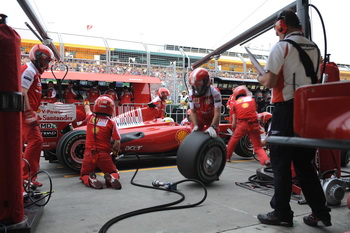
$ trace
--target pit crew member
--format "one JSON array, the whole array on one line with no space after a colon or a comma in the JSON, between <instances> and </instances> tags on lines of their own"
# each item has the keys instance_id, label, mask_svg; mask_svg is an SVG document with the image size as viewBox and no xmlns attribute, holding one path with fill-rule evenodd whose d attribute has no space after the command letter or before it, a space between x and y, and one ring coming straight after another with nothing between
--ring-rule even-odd
<instances>
[{"instance_id":1,"label":"pit crew member","mask_svg":"<svg viewBox=\"0 0 350 233\"><path fill-rule=\"evenodd\" d=\"M126 85L125 87L124 85L123 90L120 97L120 101L119 105L128 104L128 103L132 103L134 98L133 94Z\"/></svg>"},{"instance_id":2,"label":"pit crew member","mask_svg":"<svg viewBox=\"0 0 350 233\"><path fill-rule=\"evenodd\" d=\"M100 168L104 175L106 185L115 189L121 189L120 176L110 154L112 150L115 155L120 151L120 136L119 131L115 122L111 120L111 116L114 114L115 106L113 100L106 96L99 96L96 100L93 107L93 112L91 112L89 102L84 100L84 108L87 115L86 120L87 123L85 149L84 156L80 173L80 179L86 186L98 189L103 189L103 183L97 179L96 175L94 172L97 167ZM113 140L113 145L111 148L111 140Z\"/></svg>"},{"instance_id":3,"label":"pit crew member","mask_svg":"<svg viewBox=\"0 0 350 233\"><path fill-rule=\"evenodd\" d=\"M74 88L74 83L71 81L69 81L68 86L64 91L64 95L65 101L66 104L70 104L75 102L75 97L76 99L77 95L74 91L73 86Z\"/></svg>"},{"instance_id":4,"label":"pit crew member","mask_svg":"<svg viewBox=\"0 0 350 233\"><path fill-rule=\"evenodd\" d=\"M191 72L189 76L189 83L191 87L189 91L189 106L191 110L191 120L193 124L193 131L198 131L196 130L204 131L212 137L217 137L217 128L219 124L220 116L220 112L222 103L220 91L211 84L209 72L203 68L197 68Z\"/></svg>"},{"instance_id":5,"label":"pit crew member","mask_svg":"<svg viewBox=\"0 0 350 233\"><path fill-rule=\"evenodd\" d=\"M275 31L280 41L275 44L272 49L265 67L266 73L257 77L260 84L272 89L272 102L274 105L273 115L271 125L269 132L269 136L279 136L294 137L294 132L293 125L294 93L295 89L301 86L317 82L317 79L312 81L311 77L319 78L319 69L320 53L316 44L303 36L300 22L296 14L290 10L285 10L280 13L275 23ZM304 223L311 226L316 226L321 222L326 226L331 226L330 208L326 207L326 198L316 171L311 161L315 158L315 149L270 144L270 157L274 175L274 195L270 202L273 211L266 214L260 214L257 216L260 222L265 224L286 226L290 227L293 226L293 211L291 210L290 201L292 189L291 163L293 162L298 181L301 187L305 198L312 211L311 214L303 218ZM310 64L305 66L299 56L299 52L293 43L285 40L288 39L295 42L306 54L303 58L309 58ZM311 69L312 72L306 76L306 69Z\"/></svg>"},{"instance_id":6,"label":"pit crew member","mask_svg":"<svg viewBox=\"0 0 350 233\"><path fill-rule=\"evenodd\" d=\"M109 97L114 101L115 105L117 100L118 100L118 96L117 93L114 88L114 83L110 83L108 87L109 87L105 92L104 94L107 95L111 96Z\"/></svg>"},{"instance_id":7,"label":"pit crew member","mask_svg":"<svg viewBox=\"0 0 350 233\"><path fill-rule=\"evenodd\" d=\"M82 88L82 89L87 91L87 98L90 103L94 103L97 98L101 95L101 93L98 87L99 87L98 83L97 81L93 83L91 88Z\"/></svg>"},{"instance_id":8,"label":"pit crew member","mask_svg":"<svg viewBox=\"0 0 350 233\"><path fill-rule=\"evenodd\" d=\"M24 153L24 159L28 161L30 167L29 168L25 162L23 166L23 179L26 184L29 178L34 186L40 187L43 185L36 180L35 174L39 171L40 156L42 148L43 139L40 131L37 117L35 112L37 111L41 103L42 91L41 79L40 78L42 73L49 68L49 64L54 60L54 56L50 48L41 44L37 44L32 47L29 54L30 62L21 66L22 91L24 98L24 111L22 115L22 126L23 142L27 143ZM31 174L28 173L29 169Z\"/></svg>"},{"instance_id":9,"label":"pit crew member","mask_svg":"<svg viewBox=\"0 0 350 233\"><path fill-rule=\"evenodd\" d=\"M168 96L170 96L170 92L167 88L161 87L163 88L159 88L158 93L158 95L154 98L153 99L149 105L149 107L157 107L159 113L157 117L158 118L164 118L165 116L166 101Z\"/></svg>"},{"instance_id":10,"label":"pit crew member","mask_svg":"<svg viewBox=\"0 0 350 233\"><path fill-rule=\"evenodd\" d=\"M256 111L256 103L254 99L248 89L244 86L239 86L234 89L233 94L235 98L235 102L231 102L230 109L230 113L232 120L232 128L234 131L234 133L231 137L228 143L227 150L227 161L230 161L233 152L235 148L241 137L248 135L253 145L255 153L257 154L259 160L262 165L269 165L270 161L265 151L262 147L260 133L260 127L258 121L258 115Z\"/></svg>"},{"instance_id":11,"label":"pit crew member","mask_svg":"<svg viewBox=\"0 0 350 233\"><path fill-rule=\"evenodd\" d=\"M54 85L53 81L49 81L48 84L47 95L44 97L45 101L46 101L50 103L55 103L57 101L56 94L57 94L55 88L54 89Z\"/></svg>"}]
</instances>

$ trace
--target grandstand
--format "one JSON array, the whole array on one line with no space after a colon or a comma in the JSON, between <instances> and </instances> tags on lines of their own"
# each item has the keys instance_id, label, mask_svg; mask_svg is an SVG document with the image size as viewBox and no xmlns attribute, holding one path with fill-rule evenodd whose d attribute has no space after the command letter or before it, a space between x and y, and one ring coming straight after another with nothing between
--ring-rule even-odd
<instances>
[{"instance_id":1,"label":"grandstand","mask_svg":"<svg viewBox=\"0 0 350 233\"><path fill-rule=\"evenodd\" d=\"M183 79L182 78L188 65L196 62L211 52L209 49L172 45L163 45L147 44L140 42L119 40L115 39L61 33L57 32L49 32L49 35L60 54L62 58L63 63L68 66L70 71L102 73L124 74L147 75L157 77L162 80L162 84L171 90L174 94L173 98L176 98L184 87ZM214 58L207 63L202 66L209 69L216 76L226 78L254 79L256 72L242 47L242 51L227 51L219 57ZM40 43L34 36L31 30L15 28L22 38L21 42L22 58L23 63L27 61L29 52L33 45ZM339 64L341 80L350 80L350 65ZM263 66L268 58L268 51L252 50L254 52ZM57 66L56 69L65 69L61 66Z\"/></svg>"}]
</instances>

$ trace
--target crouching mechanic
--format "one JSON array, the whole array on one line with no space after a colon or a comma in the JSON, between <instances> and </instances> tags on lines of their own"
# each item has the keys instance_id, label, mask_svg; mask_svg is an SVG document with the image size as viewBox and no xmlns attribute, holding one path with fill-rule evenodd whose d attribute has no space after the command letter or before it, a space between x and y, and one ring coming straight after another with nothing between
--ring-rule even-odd
<instances>
[{"instance_id":1,"label":"crouching mechanic","mask_svg":"<svg viewBox=\"0 0 350 233\"><path fill-rule=\"evenodd\" d=\"M233 94L235 98L235 102L231 102L230 110L230 114L232 118L232 129L234 130L234 134L231 137L228 143L227 150L227 161L230 161L233 152L238 142L243 135L248 135L253 145L255 153L256 153L261 164L262 165L269 165L270 163L269 158L262 147L260 133L260 127L258 121L258 116L256 110L256 103L254 99L250 94L249 90L244 86L239 86L234 89Z\"/></svg>"},{"instance_id":2,"label":"crouching mechanic","mask_svg":"<svg viewBox=\"0 0 350 233\"><path fill-rule=\"evenodd\" d=\"M37 111L41 103L42 89L40 77L43 72L48 69L50 64L54 59L51 49L46 46L38 43L37 45L33 46L29 54L30 62L21 67L22 92L24 97L24 111L22 117L22 131L23 141L27 143L24 154L24 159L28 161L29 168L26 163L23 167L23 179L26 184L29 178L34 186L40 187L43 185L40 182L36 181L36 175L39 169L40 158L43 140L39 127L37 116L35 112ZM28 174L30 170L31 174Z\"/></svg>"},{"instance_id":3,"label":"crouching mechanic","mask_svg":"<svg viewBox=\"0 0 350 233\"><path fill-rule=\"evenodd\" d=\"M94 172L97 167L105 174L104 176L107 187L111 187L115 189L121 189L122 187L119 181L120 178L119 173L114 163L110 154L112 148L114 153L118 153L120 149L120 140L121 138L116 123L110 119L114 112L115 106L113 100L106 96L101 96L96 99L94 106L93 113L90 111L89 100L84 100L84 108L87 115L86 120L87 124L86 135L85 151L80 174L80 179L86 186L98 189L103 189L103 183L97 179L96 175ZM111 149L111 138L114 142Z\"/></svg>"},{"instance_id":4,"label":"crouching mechanic","mask_svg":"<svg viewBox=\"0 0 350 233\"><path fill-rule=\"evenodd\" d=\"M191 72L189 76L189 84L191 85L191 89L189 91L189 104L191 111L191 119L193 127L192 131L204 131L214 138L217 137L217 130L219 123L220 118L221 102L221 94L218 89L211 85L209 73L206 69L202 68L197 68Z\"/></svg>"}]
</instances>

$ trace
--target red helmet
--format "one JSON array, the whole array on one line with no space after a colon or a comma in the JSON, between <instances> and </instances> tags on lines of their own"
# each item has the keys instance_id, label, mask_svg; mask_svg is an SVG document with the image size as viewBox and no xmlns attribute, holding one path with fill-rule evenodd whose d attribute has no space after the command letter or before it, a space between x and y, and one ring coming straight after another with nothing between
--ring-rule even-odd
<instances>
[{"instance_id":1,"label":"red helmet","mask_svg":"<svg viewBox=\"0 0 350 233\"><path fill-rule=\"evenodd\" d=\"M114 102L110 97L106 96L99 96L95 101L94 105L94 109L93 111L94 113L98 113L107 115L111 116L113 115L115 106L114 107Z\"/></svg>"},{"instance_id":2,"label":"red helmet","mask_svg":"<svg viewBox=\"0 0 350 233\"><path fill-rule=\"evenodd\" d=\"M236 100L240 97L243 96L247 96L249 93L249 91L246 86L239 86L235 88L233 92L234 95Z\"/></svg>"},{"instance_id":3,"label":"red helmet","mask_svg":"<svg viewBox=\"0 0 350 233\"><path fill-rule=\"evenodd\" d=\"M170 95L170 91L166 88L159 88L158 92L158 96L163 100L167 99L167 95L168 96Z\"/></svg>"},{"instance_id":4,"label":"red helmet","mask_svg":"<svg viewBox=\"0 0 350 233\"><path fill-rule=\"evenodd\" d=\"M189 83L192 87L193 93L193 95L197 97L202 96L206 93L207 90L210 85L210 79L209 72L204 68L197 68L191 72L189 76Z\"/></svg>"},{"instance_id":5,"label":"red helmet","mask_svg":"<svg viewBox=\"0 0 350 233\"><path fill-rule=\"evenodd\" d=\"M29 58L39 71L41 73L42 73L49 68L49 63L54 60L54 56L53 53L50 48L46 46L41 44L36 44L38 45L33 46L29 54Z\"/></svg>"}]
</instances>

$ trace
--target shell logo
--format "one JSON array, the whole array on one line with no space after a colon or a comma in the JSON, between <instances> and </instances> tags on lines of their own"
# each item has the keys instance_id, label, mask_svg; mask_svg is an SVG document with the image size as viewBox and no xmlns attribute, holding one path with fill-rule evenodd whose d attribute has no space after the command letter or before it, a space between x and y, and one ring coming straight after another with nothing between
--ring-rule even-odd
<instances>
[{"instance_id":1,"label":"shell logo","mask_svg":"<svg viewBox=\"0 0 350 233\"><path fill-rule=\"evenodd\" d=\"M180 130L176 133L175 138L180 144L184 139L189 133L185 130Z\"/></svg>"},{"instance_id":2,"label":"shell logo","mask_svg":"<svg viewBox=\"0 0 350 233\"><path fill-rule=\"evenodd\" d=\"M247 103L243 103L242 106L242 108L248 108L249 106L249 104Z\"/></svg>"}]
</instances>

